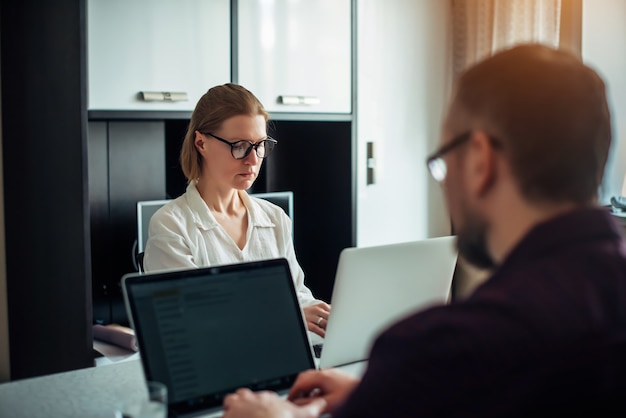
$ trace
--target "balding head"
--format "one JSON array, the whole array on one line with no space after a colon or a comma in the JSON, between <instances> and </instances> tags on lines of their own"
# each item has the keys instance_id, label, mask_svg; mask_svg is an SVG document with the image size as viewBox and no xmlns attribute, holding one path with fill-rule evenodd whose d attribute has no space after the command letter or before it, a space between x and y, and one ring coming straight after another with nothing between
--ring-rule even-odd
<instances>
[{"instance_id":1,"label":"balding head","mask_svg":"<svg viewBox=\"0 0 626 418\"><path fill-rule=\"evenodd\" d=\"M523 45L498 53L469 69L460 76L446 124L447 129L456 132L478 129L483 130L501 144L501 151L509 162L514 177L523 196L530 201L587 204L595 199L607 158L611 140L610 118L606 99L604 83L596 73L577 58L565 52L538 45Z\"/></svg>"}]
</instances>

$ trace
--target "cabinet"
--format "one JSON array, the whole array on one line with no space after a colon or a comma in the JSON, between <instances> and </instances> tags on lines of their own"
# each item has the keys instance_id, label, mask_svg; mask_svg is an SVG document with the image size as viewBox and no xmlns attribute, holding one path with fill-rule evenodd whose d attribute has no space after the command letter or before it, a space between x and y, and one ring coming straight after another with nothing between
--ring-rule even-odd
<instances>
[{"instance_id":1,"label":"cabinet","mask_svg":"<svg viewBox=\"0 0 626 418\"><path fill-rule=\"evenodd\" d=\"M119 282L123 275L135 270L132 262L133 248L137 229L136 202L142 200L165 199L165 133L163 121L90 121L89 126L88 149L89 189L91 237L93 311L94 322L103 323L119 322L124 323L126 319Z\"/></svg>"},{"instance_id":2,"label":"cabinet","mask_svg":"<svg viewBox=\"0 0 626 418\"><path fill-rule=\"evenodd\" d=\"M176 197L185 192L186 183L178 161L178 155L188 120L174 119L165 121L89 121L88 156L94 322L100 323L127 323L119 283L123 275L134 270L132 262L133 244L136 237L136 202L142 200L156 200ZM299 261L306 275L306 282L316 297L330 301L339 254L343 248L354 246L354 224L351 122L343 121L324 122L318 121L276 121L272 123L269 133L280 140L280 145L264 163L259 177L250 192L294 191L294 244ZM327 144L322 153L313 153L305 151L320 138L325 138Z\"/></svg>"},{"instance_id":3,"label":"cabinet","mask_svg":"<svg viewBox=\"0 0 626 418\"><path fill-rule=\"evenodd\" d=\"M432 181L424 163L429 152L436 149L442 119L450 89L449 55L450 1L358 0L356 4L357 14L357 58L356 67L357 81L355 127L357 134L357 226L359 246L381 245L450 234L450 222L439 185ZM367 181L370 170L374 172L372 181Z\"/></svg>"},{"instance_id":4,"label":"cabinet","mask_svg":"<svg viewBox=\"0 0 626 418\"><path fill-rule=\"evenodd\" d=\"M252 91L270 112L351 113L351 0L330 0L300 1L278 0L270 2L261 0L238 0L237 27L237 81Z\"/></svg>"},{"instance_id":5,"label":"cabinet","mask_svg":"<svg viewBox=\"0 0 626 418\"><path fill-rule=\"evenodd\" d=\"M133 110L156 111L169 110L192 111L199 98L212 86L229 82L231 69L230 20L230 0L87 0L88 60L88 110ZM187 93L187 100L177 101L176 95L156 95L163 100L157 101L143 100L139 92L174 93Z\"/></svg>"},{"instance_id":6,"label":"cabinet","mask_svg":"<svg viewBox=\"0 0 626 418\"><path fill-rule=\"evenodd\" d=\"M89 111L89 163L89 189L92 244L94 322L126 322L119 287L119 278L132 270L132 245L136 235L136 201L178 197L187 186L177 157L189 121L185 111L191 111L199 98L209 87L230 81L232 53L234 80L251 90L273 114L269 132L280 140L280 146L266 163L251 192L293 191L295 198L295 247L309 286L317 297L330 301L338 255L343 248L354 245L354 186L351 108L351 0L287 1L213 0L87 0L89 4ZM136 96L140 90L181 90L183 82L196 83L199 94L186 103L140 102ZM318 141L325 141L323 152L305 151ZM290 97L307 103L293 105L276 102L279 95L287 103ZM313 120L300 120L302 113L318 113ZM280 117L289 112L296 113L285 120ZM231 48L231 18L234 23Z\"/></svg>"},{"instance_id":7,"label":"cabinet","mask_svg":"<svg viewBox=\"0 0 626 418\"><path fill-rule=\"evenodd\" d=\"M280 140L279 145L265 163L265 186L268 191L290 190L294 192L294 245L299 262L305 273L305 282L317 298L331 302L332 293L339 255L343 248L355 246L354 170L353 170L352 123L343 121L274 121L270 134Z\"/></svg>"}]
</instances>

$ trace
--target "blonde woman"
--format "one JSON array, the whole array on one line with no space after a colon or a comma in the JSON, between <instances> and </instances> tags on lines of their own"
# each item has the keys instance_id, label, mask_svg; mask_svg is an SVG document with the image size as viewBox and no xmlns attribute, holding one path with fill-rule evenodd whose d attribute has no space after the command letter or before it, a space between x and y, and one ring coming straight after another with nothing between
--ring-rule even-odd
<instances>
[{"instance_id":1,"label":"blonde woman","mask_svg":"<svg viewBox=\"0 0 626 418\"><path fill-rule=\"evenodd\" d=\"M244 87L233 83L212 87L198 102L193 112L182 147L180 158L182 169L188 181L186 192L157 211L151 219L144 258L144 268L147 272L167 269L201 267L283 257L288 260L300 303L305 315L308 329L319 336L324 337L330 305L314 298L311 291L304 285L304 274L296 258L291 234L292 222L281 208L267 201L249 196L246 191L256 180L263 161L277 145L277 141L267 135L268 114L258 99Z\"/></svg>"}]
</instances>

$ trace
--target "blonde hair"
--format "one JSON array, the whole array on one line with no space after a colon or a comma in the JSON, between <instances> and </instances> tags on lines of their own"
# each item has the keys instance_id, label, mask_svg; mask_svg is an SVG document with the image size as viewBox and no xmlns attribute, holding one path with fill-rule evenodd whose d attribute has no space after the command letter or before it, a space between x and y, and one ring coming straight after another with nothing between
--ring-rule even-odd
<instances>
[{"instance_id":1,"label":"blonde hair","mask_svg":"<svg viewBox=\"0 0 626 418\"><path fill-rule=\"evenodd\" d=\"M203 160L195 145L195 132L198 131L202 133L218 131L224 121L234 116L242 115L263 116L267 124L269 116L260 101L247 89L237 84L228 83L223 85L212 87L199 100L192 114L180 152L180 162L183 173L189 182L200 177L202 173Z\"/></svg>"}]
</instances>

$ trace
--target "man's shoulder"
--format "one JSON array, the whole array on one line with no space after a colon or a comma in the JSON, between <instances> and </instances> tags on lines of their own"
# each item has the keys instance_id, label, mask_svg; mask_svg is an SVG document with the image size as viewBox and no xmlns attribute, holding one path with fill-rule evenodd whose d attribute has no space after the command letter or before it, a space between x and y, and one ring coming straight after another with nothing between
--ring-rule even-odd
<instances>
[{"instance_id":1,"label":"man's shoulder","mask_svg":"<svg viewBox=\"0 0 626 418\"><path fill-rule=\"evenodd\" d=\"M401 344L405 346L415 345L421 351L436 351L447 346L451 348L457 346L488 346L494 332L501 328L506 329L512 325L509 321L510 315L494 316L494 311L501 311L509 309L506 305L499 307L487 300L457 302L448 305L436 306L417 312L404 318L390 326L381 334L379 339L381 343L389 343L391 347ZM463 341L467 342L459 345Z\"/></svg>"}]
</instances>

